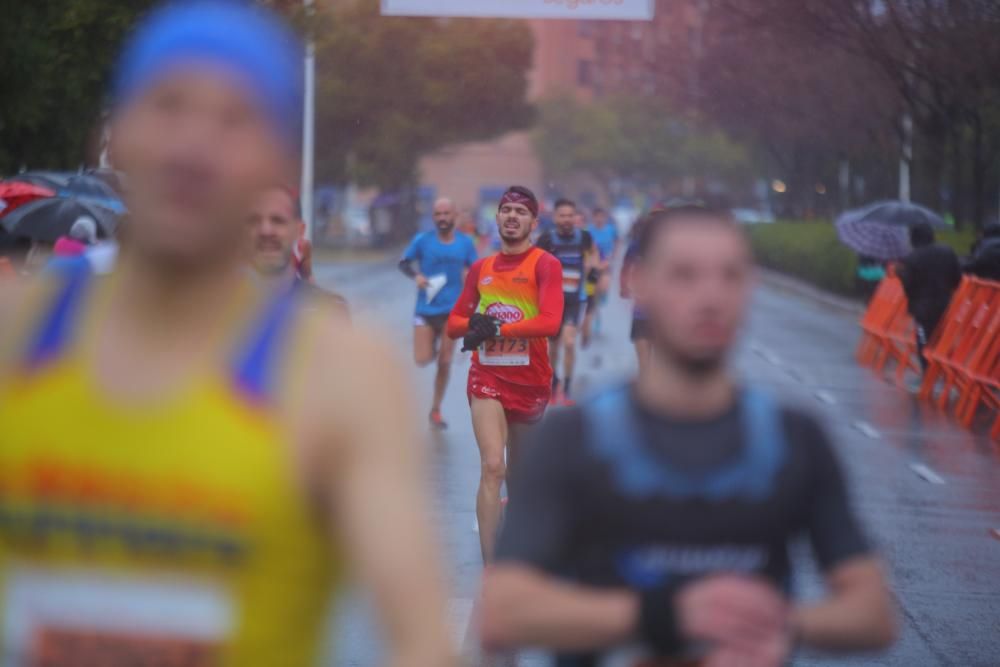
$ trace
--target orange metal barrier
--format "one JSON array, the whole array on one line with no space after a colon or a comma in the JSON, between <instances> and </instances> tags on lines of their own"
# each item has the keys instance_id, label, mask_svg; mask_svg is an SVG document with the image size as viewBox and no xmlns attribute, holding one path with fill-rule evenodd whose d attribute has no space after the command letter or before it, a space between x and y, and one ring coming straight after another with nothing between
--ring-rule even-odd
<instances>
[{"instance_id":1,"label":"orange metal barrier","mask_svg":"<svg viewBox=\"0 0 1000 667\"><path fill-rule=\"evenodd\" d=\"M955 417L966 427L971 426L979 409L984 406L997 413L991 431L991 437L1000 441L1000 283L965 277L955 294L945 315L923 353L928 364L918 395L921 400L935 403L941 410L947 410L954 400ZM913 322L907 312L907 305L902 286L894 272L890 271L879 287L860 323L864 333L857 354L858 362L882 373L888 360L896 360L896 382L901 383L908 368L919 370Z\"/></svg>"},{"instance_id":2,"label":"orange metal barrier","mask_svg":"<svg viewBox=\"0 0 1000 667\"><path fill-rule=\"evenodd\" d=\"M8 258L4 257L0 257L0 278L12 277L16 276L16 272L12 264Z\"/></svg>"},{"instance_id":3,"label":"orange metal barrier","mask_svg":"<svg viewBox=\"0 0 1000 667\"><path fill-rule=\"evenodd\" d=\"M915 356L916 344L914 323L907 309L907 303L902 284L891 266L886 277L879 285L860 324L863 331L863 336L857 351L857 360L863 365L870 366L880 374L890 360L895 361L897 367L895 377L897 384L902 384L907 369L919 370L919 364Z\"/></svg>"}]
</instances>

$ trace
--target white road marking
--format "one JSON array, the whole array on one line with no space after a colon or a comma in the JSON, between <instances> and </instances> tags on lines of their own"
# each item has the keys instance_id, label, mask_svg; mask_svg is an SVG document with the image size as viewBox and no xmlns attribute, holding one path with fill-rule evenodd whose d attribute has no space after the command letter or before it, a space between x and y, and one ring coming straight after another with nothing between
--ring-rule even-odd
<instances>
[{"instance_id":1,"label":"white road marking","mask_svg":"<svg viewBox=\"0 0 1000 667\"><path fill-rule=\"evenodd\" d=\"M782 361L779 356L772 351L761 345L752 344L749 349L772 365L778 366L782 365Z\"/></svg>"},{"instance_id":2,"label":"white road marking","mask_svg":"<svg viewBox=\"0 0 1000 667\"><path fill-rule=\"evenodd\" d=\"M807 377L798 369L790 367L786 369L789 376L801 383L805 384L809 384Z\"/></svg>"},{"instance_id":3,"label":"white road marking","mask_svg":"<svg viewBox=\"0 0 1000 667\"><path fill-rule=\"evenodd\" d=\"M821 391L816 391L814 395L816 399L828 405L835 405L836 401L835 397L830 393L824 390L819 390Z\"/></svg>"},{"instance_id":4,"label":"white road marking","mask_svg":"<svg viewBox=\"0 0 1000 667\"><path fill-rule=\"evenodd\" d=\"M448 623L455 646L461 650L468 637L470 622L474 604L473 599L463 598L453 598L448 601L447 616Z\"/></svg>"},{"instance_id":5,"label":"white road marking","mask_svg":"<svg viewBox=\"0 0 1000 667\"><path fill-rule=\"evenodd\" d=\"M928 466L922 463L911 463L910 466L911 470L924 480L932 484L942 485L946 483L944 479Z\"/></svg>"},{"instance_id":6,"label":"white road marking","mask_svg":"<svg viewBox=\"0 0 1000 667\"><path fill-rule=\"evenodd\" d=\"M852 426L870 439L880 439L880 433L871 425L864 421L857 421L852 424Z\"/></svg>"}]
</instances>

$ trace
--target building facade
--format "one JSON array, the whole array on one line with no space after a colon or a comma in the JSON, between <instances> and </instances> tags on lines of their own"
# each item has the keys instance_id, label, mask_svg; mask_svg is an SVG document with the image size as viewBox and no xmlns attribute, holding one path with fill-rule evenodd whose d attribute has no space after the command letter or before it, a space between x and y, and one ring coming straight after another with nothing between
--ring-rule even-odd
<instances>
[{"instance_id":1,"label":"building facade","mask_svg":"<svg viewBox=\"0 0 1000 667\"><path fill-rule=\"evenodd\" d=\"M647 22L538 20L528 22L535 41L534 59L528 82L528 98L532 103L556 94L568 94L584 104L619 91L652 95L669 92L672 99L689 94L697 97L697 73L691 64L700 49L706 0L658 0L655 19ZM529 130L507 133L493 141L465 143L447 147L426 156L419 164L421 183L442 196L449 196L463 209L470 212L487 211L495 192L515 183L527 186L540 195L557 189L573 197L592 187L584 177L557 184L548 181L541 162L535 151Z\"/></svg>"}]
</instances>

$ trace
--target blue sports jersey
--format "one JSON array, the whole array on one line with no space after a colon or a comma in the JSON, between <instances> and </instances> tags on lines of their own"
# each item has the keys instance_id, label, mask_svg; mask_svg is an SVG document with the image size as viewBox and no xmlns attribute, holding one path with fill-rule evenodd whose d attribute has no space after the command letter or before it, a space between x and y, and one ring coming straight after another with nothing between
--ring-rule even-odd
<instances>
[{"instance_id":1,"label":"blue sports jersey","mask_svg":"<svg viewBox=\"0 0 1000 667\"><path fill-rule=\"evenodd\" d=\"M613 221L608 221L604 226L600 228L595 225L591 225L588 229L599 251L602 260L610 259L618 239L618 234L616 226Z\"/></svg>"},{"instance_id":2,"label":"blue sports jersey","mask_svg":"<svg viewBox=\"0 0 1000 667\"><path fill-rule=\"evenodd\" d=\"M446 284L429 304L424 290L418 290L417 302L415 311L417 315L430 316L449 314L461 293L463 286L463 272L477 260L477 253L473 242L467 235L458 233L452 243L443 243L435 231L429 231L417 235L404 252L403 259L407 261L418 261L419 273L428 278L438 275L444 275L447 280Z\"/></svg>"}]
</instances>

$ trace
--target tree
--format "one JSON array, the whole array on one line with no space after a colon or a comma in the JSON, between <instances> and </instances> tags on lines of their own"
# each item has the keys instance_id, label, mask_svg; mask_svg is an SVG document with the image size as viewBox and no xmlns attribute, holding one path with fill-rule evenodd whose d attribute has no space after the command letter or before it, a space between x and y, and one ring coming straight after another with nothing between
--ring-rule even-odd
<instances>
[{"instance_id":1,"label":"tree","mask_svg":"<svg viewBox=\"0 0 1000 667\"><path fill-rule=\"evenodd\" d=\"M583 172L606 185L614 180L623 179L641 187L657 185L664 186L686 177L727 181L732 185L744 182L749 173L750 155L747 147L735 142L720 130L671 111L660 99L621 95L582 106L567 96L556 96L541 102L534 137L536 148L549 174L556 178Z\"/></svg>"},{"instance_id":2,"label":"tree","mask_svg":"<svg viewBox=\"0 0 1000 667\"><path fill-rule=\"evenodd\" d=\"M51 0L0 0L0 64L0 154L0 173L16 172L20 167L74 168L88 159L88 143L99 122L112 65L125 33L139 15L152 4L152 0L76 0L70 3Z\"/></svg>"},{"instance_id":3,"label":"tree","mask_svg":"<svg viewBox=\"0 0 1000 667\"><path fill-rule=\"evenodd\" d=\"M532 116L525 99L533 49L531 34L523 24L509 21L458 20L382 17L376 0L356 0L317 16L317 170L320 179L340 184L352 181L393 191L416 182L416 164L422 155L452 143L491 138L511 129L529 126Z\"/></svg>"},{"instance_id":4,"label":"tree","mask_svg":"<svg viewBox=\"0 0 1000 667\"><path fill-rule=\"evenodd\" d=\"M790 28L752 0L730 0L713 14L712 33L701 68L703 93L700 105L705 114L740 138L762 148L769 171L787 182L788 190L782 198L783 206L792 216L810 212L830 213L837 203L849 203L850 193L836 189L841 162L857 173L870 172L870 191L885 187L884 196L891 195L895 187L877 176L893 172L892 161L898 154L898 139L893 128L903 103L882 74L861 57L827 45L808 31Z\"/></svg>"},{"instance_id":5,"label":"tree","mask_svg":"<svg viewBox=\"0 0 1000 667\"><path fill-rule=\"evenodd\" d=\"M1000 160L1000 140L995 122L1000 84L996 74L1000 69L1000 43L994 38L1000 25L1000 5L994 0L882 0L875 2L856 0L834 3L821 0L722 0L730 14L744 18L744 25L766 25L787 39L805 38L860 61L885 81L884 87L900 101L897 116L888 123L895 133L898 155L900 119L905 111L913 118L916 129L918 191L922 199L936 205L945 189L951 189L951 206L960 220L967 203L973 222L980 225L987 202L986 184L991 164ZM973 175L971 188L964 182L967 170ZM802 54L811 59L818 54Z\"/></svg>"}]
</instances>

